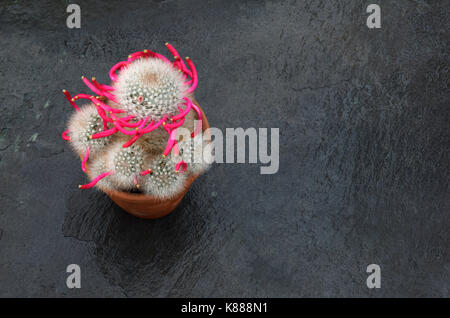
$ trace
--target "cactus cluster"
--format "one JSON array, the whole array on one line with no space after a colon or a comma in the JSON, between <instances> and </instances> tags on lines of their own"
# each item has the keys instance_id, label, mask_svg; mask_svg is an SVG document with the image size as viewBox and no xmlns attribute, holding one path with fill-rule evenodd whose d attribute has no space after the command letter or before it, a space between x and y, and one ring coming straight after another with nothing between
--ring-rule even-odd
<instances>
[{"instance_id":1,"label":"cactus cluster","mask_svg":"<svg viewBox=\"0 0 450 318\"><path fill-rule=\"evenodd\" d=\"M170 198L183 190L188 176L192 174L196 175L206 170L212 160L203 156L203 150L206 144L201 128L195 127L194 122L201 122L203 116L200 109L192 100L194 91L198 83L197 73L193 63L188 57L184 62L171 44L165 44L175 59L171 61L162 55L148 50L141 51L131 54L126 61L121 61L112 67L109 74L112 81L111 85L100 84L94 77L91 81L82 76L83 81L95 95L81 94L72 97L66 90L62 91L75 110L69 121L68 128L62 135L63 139L68 141L74 150L82 159L81 167L91 181L78 187L85 189L96 186L104 190L139 192L163 199ZM75 102L80 99L87 99L90 103L79 107ZM178 134L181 129L187 130L189 134L182 137Z\"/></svg>"}]
</instances>

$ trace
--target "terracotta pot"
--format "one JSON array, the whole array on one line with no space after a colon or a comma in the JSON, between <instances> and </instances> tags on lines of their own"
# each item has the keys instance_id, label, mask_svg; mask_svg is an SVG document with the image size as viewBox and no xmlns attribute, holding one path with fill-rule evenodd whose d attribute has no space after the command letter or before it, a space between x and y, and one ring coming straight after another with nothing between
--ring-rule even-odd
<instances>
[{"instance_id":1,"label":"terracotta pot","mask_svg":"<svg viewBox=\"0 0 450 318\"><path fill-rule=\"evenodd\" d=\"M193 175L188 178L185 184L184 190L180 191L177 195L172 198L167 200L163 200L150 195L112 190L100 189L104 192L119 206L128 213L140 218L149 219L155 219L165 216L174 210L179 204L188 191L191 185L198 176L199 175ZM207 119L200 105L194 100L193 102L199 107L202 112L203 117L202 122L202 129L204 131L210 127Z\"/></svg>"}]
</instances>

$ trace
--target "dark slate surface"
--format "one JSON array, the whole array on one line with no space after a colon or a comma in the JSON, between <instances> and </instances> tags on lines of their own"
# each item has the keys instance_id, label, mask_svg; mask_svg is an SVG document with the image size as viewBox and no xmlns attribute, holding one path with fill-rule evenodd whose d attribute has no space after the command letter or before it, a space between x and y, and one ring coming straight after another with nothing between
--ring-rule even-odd
<instances>
[{"instance_id":1,"label":"dark slate surface","mask_svg":"<svg viewBox=\"0 0 450 318\"><path fill-rule=\"evenodd\" d=\"M373 1L133 1L120 5L114 0L101 5L93 1L78 1L82 9L82 28L69 30L65 25L67 1L5 1L0 4L0 174L0 296L419 296L449 296L449 118L448 62L449 58L449 1L378 1L382 8L382 29L370 31L366 26L366 6ZM94 76L106 82L108 69L131 52L146 48L164 52L167 40L196 62L201 80L196 94L213 127L280 127L280 171L274 175L259 175L259 164L216 164L209 173L198 179L175 213L161 220L140 220L126 214L99 191L79 191L77 185L85 180L77 159L59 136L72 109L60 91L87 92L79 76ZM65 267L73 262L82 266L82 289L67 289ZM366 288L366 265L378 263L382 270L382 288L376 291Z\"/></svg>"}]
</instances>

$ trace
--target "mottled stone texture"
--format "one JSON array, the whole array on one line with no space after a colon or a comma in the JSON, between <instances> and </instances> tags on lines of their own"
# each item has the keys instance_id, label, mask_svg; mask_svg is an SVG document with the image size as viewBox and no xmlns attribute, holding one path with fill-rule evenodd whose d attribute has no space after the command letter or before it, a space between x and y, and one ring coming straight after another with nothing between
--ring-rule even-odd
<instances>
[{"instance_id":1,"label":"mottled stone texture","mask_svg":"<svg viewBox=\"0 0 450 318\"><path fill-rule=\"evenodd\" d=\"M365 7L374 1L202 1L127 1L126 7L115 1L79 1L82 11L82 29L66 29L66 1L5 1L0 4L0 175L0 296L318 296L449 296L449 128L449 1L378 1L382 10L382 29L367 29ZM85 181L79 161L60 137L72 109L60 91L87 92L79 76L95 76L105 83L108 69L131 52L145 48L165 52L165 41L169 41L196 63L201 81L196 95L213 127L280 127L280 171L274 175L259 175L259 164L216 164L208 174L198 179L175 213L161 220L140 220L128 215L97 190L81 191L76 186ZM82 266L82 289L67 290L65 267L73 262ZM370 290L365 286L367 264L378 263L382 270L382 289Z\"/></svg>"}]
</instances>

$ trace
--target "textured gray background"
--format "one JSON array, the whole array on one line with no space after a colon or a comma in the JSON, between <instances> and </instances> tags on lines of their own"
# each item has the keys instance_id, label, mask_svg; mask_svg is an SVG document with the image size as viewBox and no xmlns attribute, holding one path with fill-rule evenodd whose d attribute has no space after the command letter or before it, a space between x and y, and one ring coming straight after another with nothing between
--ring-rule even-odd
<instances>
[{"instance_id":1,"label":"textured gray background","mask_svg":"<svg viewBox=\"0 0 450 318\"><path fill-rule=\"evenodd\" d=\"M108 1L103 4L79 0L82 10L82 29L65 28L67 1L3 1L0 5L0 296L365 296L449 296L449 288L449 128L449 1L191 1ZM171 41L184 56L190 56L197 65L200 78L197 97L214 127L280 127L280 171L274 175L259 175L259 165L215 165L210 172L197 180L175 213L161 220L140 220L128 215L98 191L80 191L76 185L85 181L78 159L60 137L72 109L60 91L63 87L74 93L87 91L79 76L95 76L105 83L108 69L131 52L146 48L165 53L164 42ZM366 6L372 2L382 5L382 29L370 31L366 26ZM366 266L372 262L382 266L382 289L370 291L366 286ZM82 268L82 289L67 290L65 267L74 262Z\"/></svg>"}]
</instances>

